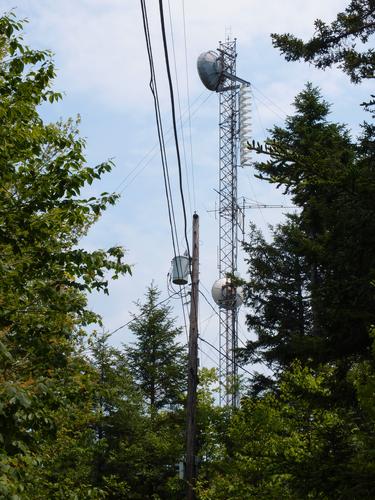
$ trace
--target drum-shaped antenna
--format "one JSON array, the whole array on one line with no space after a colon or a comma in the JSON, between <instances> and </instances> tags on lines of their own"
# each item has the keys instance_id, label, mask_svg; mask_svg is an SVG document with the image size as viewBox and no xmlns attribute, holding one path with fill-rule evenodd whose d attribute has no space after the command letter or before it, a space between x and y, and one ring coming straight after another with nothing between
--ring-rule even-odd
<instances>
[{"instance_id":1,"label":"drum-shaped antenna","mask_svg":"<svg viewBox=\"0 0 375 500\"><path fill-rule=\"evenodd\" d=\"M218 53L214 51L209 51L203 53L198 57L197 64L198 73L202 82L206 88L212 91L216 91L218 88L223 78L223 73L224 69L222 57Z\"/></svg>"}]
</instances>

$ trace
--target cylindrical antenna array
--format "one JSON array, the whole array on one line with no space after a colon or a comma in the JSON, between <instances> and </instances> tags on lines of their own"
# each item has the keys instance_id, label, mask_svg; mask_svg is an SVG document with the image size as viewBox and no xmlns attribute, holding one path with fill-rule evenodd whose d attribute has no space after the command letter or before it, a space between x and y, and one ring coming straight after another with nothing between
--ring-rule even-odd
<instances>
[{"instance_id":1,"label":"cylindrical antenna array","mask_svg":"<svg viewBox=\"0 0 375 500\"><path fill-rule=\"evenodd\" d=\"M242 167L250 165L250 151L246 144L250 141L251 133L251 100L250 85L242 84L240 89L239 100L239 121L240 143L240 166Z\"/></svg>"}]
</instances>

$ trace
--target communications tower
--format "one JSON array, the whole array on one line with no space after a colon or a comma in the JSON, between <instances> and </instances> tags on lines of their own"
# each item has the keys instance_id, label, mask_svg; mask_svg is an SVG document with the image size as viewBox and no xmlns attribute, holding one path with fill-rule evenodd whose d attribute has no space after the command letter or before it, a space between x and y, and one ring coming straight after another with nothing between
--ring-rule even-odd
<instances>
[{"instance_id":1,"label":"communications tower","mask_svg":"<svg viewBox=\"0 0 375 500\"><path fill-rule=\"evenodd\" d=\"M236 286L239 218L241 209L238 203L237 188L237 170L239 165L243 166L249 162L249 152L245 146L250 130L250 109L249 82L236 76L236 39L228 39L224 42L219 42L218 50L205 52L199 56L197 64L199 76L206 87L219 94L219 222L219 241L218 262L219 278L212 287L212 295L219 308L219 364L220 404L236 407L239 403L238 374L236 358L236 351L238 347L238 309L242 302L240 288Z\"/></svg>"}]
</instances>

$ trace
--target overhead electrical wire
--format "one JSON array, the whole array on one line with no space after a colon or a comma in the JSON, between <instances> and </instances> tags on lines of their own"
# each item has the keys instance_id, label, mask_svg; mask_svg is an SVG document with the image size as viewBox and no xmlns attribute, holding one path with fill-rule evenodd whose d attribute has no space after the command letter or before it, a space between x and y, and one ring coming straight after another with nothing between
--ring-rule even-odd
<instances>
[{"instance_id":1,"label":"overhead electrical wire","mask_svg":"<svg viewBox=\"0 0 375 500\"><path fill-rule=\"evenodd\" d=\"M180 255L176 222L173 204L173 198L171 188L162 122L157 87L150 35L145 0L141 0L141 5L143 24L150 69L150 87L154 100L155 113L162 164L170 227L171 231L173 249L175 258ZM187 220L182 178L182 172L177 130L177 124L174 100L173 85L171 75L165 29L163 6L162 1L159 2L161 28L162 32L165 61L167 71L172 112L172 124L174 136L178 167L180 193L184 219L184 233L188 255L190 259L190 250L187 235ZM179 291L184 319L185 331L187 331L187 327L182 292ZM170 13L172 41L174 51L174 44L171 11ZM180 100L179 98L180 121L182 126L182 117ZM176 76L178 86L177 66L175 60ZM185 146L184 145L185 163L186 172L187 171L186 164Z\"/></svg>"},{"instance_id":2,"label":"overhead electrical wire","mask_svg":"<svg viewBox=\"0 0 375 500\"><path fill-rule=\"evenodd\" d=\"M219 318L220 322L222 322L223 326L225 326L225 324L223 320L221 319L219 314L211 303L203 292L200 290L199 292L202 296L206 302L214 312Z\"/></svg>"},{"instance_id":3,"label":"overhead electrical wire","mask_svg":"<svg viewBox=\"0 0 375 500\"><path fill-rule=\"evenodd\" d=\"M242 328L243 327L239 325L239 329L246 341L247 342L251 341L249 340L251 339L248 339ZM248 347L246 343L239 337L238 338L242 345L246 348ZM266 367L266 364L262 362L262 365L263 363Z\"/></svg>"},{"instance_id":4,"label":"overhead electrical wire","mask_svg":"<svg viewBox=\"0 0 375 500\"><path fill-rule=\"evenodd\" d=\"M181 104L179 83L177 67L176 57L174 36L172 15L170 3L170 0L168 0L168 9L170 30L172 49L174 69L176 82L176 87L178 108L179 114L180 119L179 120L182 143L183 161L185 169L186 175L186 179L188 194L190 212L192 212L192 202L191 198L189 177L188 173L186 156L186 152L184 130L182 124L182 119Z\"/></svg>"},{"instance_id":5,"label":"overhead electrical wire","mask_svg":"<svg viewBox=\"0 0 375 500\"><path fill-rule=\"evenodd\" d=\"M133 318L117 328L107 333L110 336L129 325L131 323L139 319L144 315L142 314L138 315L133 317ZM149 312L153 310L164 303L168 301L172 298L172 296L168 296L167 298L159 302L149 309ZM175 292L174 296L175 295L176 295L180 292Z\"/></svg>"},{"instance_id":6,"label":"overhead electrical wire","mask_svg":"<svg viewBox=\"0 0 375 500\"><path fill-rule=\"evenodd\" d=\"M113 330L108 332L108 336L111 336L127 326L133 322L138 320L143 316L143 312L142 314L135 316L131 319L125 323ZM205 343L221 355L222 355L228 359L230 358L227 355L217 348L211 343L199 335L198 339ZM174 295L177 295L181 292L177 291L170 296L154 305L150 310L151 311L155 309L164 303L170 300ZM213 310L215 314L219 314L217 312L202 292L200 292L204 298ZM253 374L242 366L240 365L237 367L242 370L251 376L253 376ZM208 354L202 351L209 358L218 366L217 362L212 359ZM203 321L208 321L213 317L211 316Z\"/></svg>"},{"instance_id":7,"label":"overhead electrical wire","mask_svg":"<svg viewBox=\"0 0 375 500\"><path fill-rule=\"evenodd\" d=\"M160 108L157 85L154 65L151 41L148 21L147 10L145 0L140 0L142 13L142 17L147 50L150 70L150 80L149 84L154 100L154 105L160 150L162 165L165 191L167 203L168 214L173 248L175 258L179 253L177 231L173 205L173 201L170 184L168 165L164 137Z\"/></svg>"},{"instance_id":8,"label":"overhead electrical wire","mask_svg":"<svg viewBox=\"0 0 375 500\"><path fill-rule=\"evenodd\" d=\"M267 134L261 118L259 110L257 104L257 99L252 88L250 88L251 95L253 100L254 106L258 117L259 123L263 132L263 135L265 139L267 135Z\"/></svg>"},{"instance_id":9,"label":"overhead electrical wire","mask_svg":"<svg viewBox=\"0 0 375 500\"><path fill-rule=\"evenodd\" d=\"M254 105L258 118L261 127L263 131L264 137L266 137L266 132L262 122L261 118L257 104L253 89L253 84L250 86L250 90ZM254 197L256 204L260 205L259 204L258 200L257 202L255 191L252 184L252 181L248 172L246 168L246 176L248 180L249 185ZM268 222L267 222L262 210L260 206L259 205L258 209L261 216L265 225L268 226ZM245 232L245 227L244 230Z\"/></svg>"},{"instance_id":10,"label":"overhead electrical wire","mask_svg":"<svg viewBox=\"0 0 375 500\"><path fill-rule=\"evenodd\" d=\"M177 125L174 92L170 66L166 33L163 4L163 0L159 0L159 5L160 23L162 35L165 63L167 72L167 76L169 88L170 101L172 114L172 121L174 136L177 161L179 182L179 187L184 223L184 234L188 258L191 264L192 260L187 232L187 219L186 208L183 184L181 160L177 127ZM192 268L190 264L189 269L191 280L193 282ZM196 303L191 306L196 308ZM194 294L192 294L192 300L194 300Z\"/></svg>"},{"instance_id":11,"label":"overhead electrical wire","mask_svg":"<svg viewBox=\"0 0 375 500\"><path fill-rule=\"evenodd\" d=\"M265 94L258 88L253 84L252 83L252 87L261 95L267 100L277 109L283 113L284 117L282 117L276 113L273 109L273 112L282 119L283 119L288 115L284 109L283 109L277 104L273 101ZM272 110L271 108L267 108L270 109Z\"/></svg>"},{"instance_id":12,"label":"overhead electrical wire","mask_svg":"<svg viewBox=\"0 0 375 500\"><path fill-rule=\"evenodd\" d=\"M170 67L165 25L163 4L163 0L159 0L159 10L163 44L166 68L169 87L170 99L172 114L172 120L174 135L178 169L179 177L179 186L184 222L184 233L188 256L191 257L189 241L187 235L187 218L185 201L183 185L181 161L177 128L176 112L175 108L173 84Z\"/></svg>"},{"instance_id":13,"label":"overhead electrical wire","mask_svg":"<svg viewBox=\"0 0 375 500\"><path fill-rule=\"evenodd\" d=\"M250 89L253 103L254 103L254 107L257 115L260 126L263 132L264 137L266 137L266 131L262 121L258 105L257 104L257 100L261 103L280 118L283 119L280 115L262 100L255 96L253 88L255 89L267 99L271 104L279 109L286 114L285 112L263 93L253 84L252 84ZM269 226L269 222L267 221L262 209L261 205L257 199L253 185L249 173L245 169L245 174L248 180L249 186L253 194L254 199L258 209L261 216L265 225L265 226ZM265 206L263 208L269 208Z\"/></svg>"},{"instance_id":14,"label":"overhead electrical wire","mask_svg":"<svg viewBox=\"0 0 375 500\"><path fill-rule=\"evenodd\" d=\"M185 310L185 306L183 300L182 292L180 289L179 293L183 315L184 324L186 335L187 344L189 340L189 335L188 331L186 315Z\"/></svg>"},{"instance_id":15,"label":"overhead electrical wire","mask_svg":"<svg viewBox=\"0 0 375 500\"><path fill-rule=\"evenodd\" d=\"M155 74L148 23L145 0L141 0L142 14L151 74L150 87L154 98L155 110L162 163L170 224L175 257L176 257L176 248L178 241L176 223L174 213L173 204L165 146ZM187 234L187 217L182 175L181 157L178 137L176 113L174 92L170 66L163 7L163 1L159 0L159 11L165 61L169 88L172 116L172 125L176 151L179 181L179 186L184 222L184 233L188 256L191 258L190 249ZM182 125L182 119L177 70L171 13L169 0L168 1L172 43L176 77L178 103L180 115L181 135L183 146L183 151L189 196L190 206L191 202L189 182L186 161L185 143ZM203 338L198 337L204 342L228 359L229 357ZM184 18L185 60L187 56L186 41L186 33L185 16ZM181 290L180 294L184 317L185 329L187 330L184 306L182 296ZM204 294L200 292L209 305L213 308L214 312L218 314ZM252 376L250 372L240 365L240 369ZM188 102L189 116L190 120L190 105ZM185 15L183 5L183 15Z\"/></svg>"},{"instance_id":16,"label":"overhead electrical wire","mask_svg":"<svg viewBox=\"0 0 375 500\"><path fill-rule=\"evenodd\" d=\"M218 317L223 326L225 326L225 325L219 314L215 308L209 300L201 290L200 293L202 295L206 302ZM247 346L245 342L239 337L238 338L242 345L246 348ZM269 368L267 364L268 363L262 362L264 361L259 361L260 364L262 364L268 368ZM208 291L206 287L202 284L203 288L205 288L207 292ZM242 368L241 365L238 365L239 368ZM242 333L243 333L241 326L240 328ZM245 335L244 335L246 340L248 340L250 339L247 339Z\"/></svg>"},{"instance_id":17,"label":"overhead electrical wire","mask_svg":"<svg viewBox=\"0 0 375 500\"><path fill-rule=\"evenodd\" d=\"M199 351L204 355L214 364L216 368L219 368L219 366L217 362L214 358L201 348L201 346L198 346Z\"/></svg>"},{"instance_id":18,"label":"overhead electrical wire","mask_svg":"<svg viewBox=\"0 0 375 500\"><path fill-rule=\"evenodd\" d=\"M191 113L190 112L190 99L189 76L188 63L187 40L186 20L185 9L185 2L186 1L182 0L183 27L184 48L185 58L186 81L186 85L187 99L189 113L188 117L189 133L190 155L191 168L192 178L192 183L193 197L194 209L196 209L196 201L195 184L194 161L193 149L192 138Z\"/></svg>"},{"instance_id":19,"label":"overhead electrical wire","mask_svg":"<svg viewBox=\"0 0 375 500\"><path fill-rule=\"evenodd\" d=\"M179 114L179 120L182 143L183 158L186 176L186 179L190 212L192 212L192 201L190 189L190 185L187 164L186 155L185 140L183 124L182 119L181 102L180 95L179 83L176 58L174 36L172 15L170 3L170 0L168 0L168 8L170 29L174 67L176 83L177 99ZM185 312L184 301L182 293L182 289L180 287L180 297L185 327L187 339L188 343L188 334L186 317ZM188 102L189 115L190 117L190 106ZM179 145L176 142L176 151ZM186 236L186 225L185 227L185 238ZM190 253L188 249L188 255Z\"/></svg>"},{"instance_id":20,"label":"overhead electrical wire","mask_svg":"<svg viewBox=\"0 0 375 500\"><path fill-rule=\"evenodd\" d=\"M155 157L157 153L156 149L159 148L159 143L157 143L138 161L134 168L132 168L120 182L115 189L116 193L122 185L131 177L131 178L119 192L121 195L134 181L145 169L151 162ZM211 97L212 93L208 93L205 97L202 102L198 102L205 93L204 90L199 96L195 98L191 105L192 110L186 108L182 115L185 116L189 112L190 117L194 116L200 109L203 104ZM172 126L165 132L164 137L165 143L168 144L172 137L166 138L172 130ZM182 126L187 122L188 118L182 121ZM193 198L194 196L194 190L193 192ZM195 107L196 102L197 106Z\"/></svg>"},{"instance_id":21,"label":"overhead electrical wire","mask_svg":"<svg viewBox=\"0 0 375 500\"><path fill-rule=\"evenodd\" d=\"M228 355L221 350L216 347L205 339L199 335L198 338L207 344L217 352L224 357L229 360L231 359ZM213 311L214 314L218 316L220 321L222 321L218 312L217 311L202 291L198 292L201 294L207 303ZM240 365L238 365L238 368L242 370L252 376L254 375L254 374L247 370L247 369ZM240 339L241 343L246 347L246 346L242 340ZM208 289L202 284L204 289ZM212 317L211 315L209 319Z\"/></svg>"},{"instance_id":22,"label":"overhead electrical wire","mask_svg":"<svg viewBox=\"0 0 375 500\"><path fill-rule=\"evenodd\" d=\"M211 343L205 339L201 338L203 337L198 336L199 339L208 345L220 354L220 355L225 357L226 359L231 360L231 358L225 353L216 347ZM252 373L241 365L238 365L238 368L252 377L254 376L254 373Z\"/></svg>"},{"instance_id":23,"label":"overhead electrical wire","mask_svg":"<svg viewBox=\"0 0 375 500\"><path fill-rule=\"evenodd\" d=\"M203 335L206 331L209 325L210 321L215 315L215 313L212 313L209 317L204 320L200 321L200 330ZM202 329L202 325L203 323L207 323L204 328L204 330Z\"/></svg>"},{"instance_id":24,"label":"overhead electrical wire","mask_svg":"<svg viewBox=\"0 0 375 500\"><path fill-rule=\"evenodd\" d=\"M178 291L182 309L183 315L184 326L185 328L187 344L189 340L189 336L187 322L186 316L187 317L189 316L188 312L186 315L185 308L183 293L183 290L181 286Z\"/></svg>"},{"instance_id":25,"label":"overhead electrical wire","mask_svg":"<svg viewBox=\"0 0 375 500\"><path fill-rule=\"evenodd\" d=\"M186 300L186 296L185 294L185 298L183 294L185 287L180 287L177 291L170 285L171 277L170 273L168 273L167 278L167 288L168 292L173 292L173 294L169 297L173 298L171 297L175 294L179 295L178 299L180 299L181 303L182 310L183 316L183 321L186 338L187 344L188 342L188 336L189 338L188 329L186 315L185 310L185 306L188 304L184 304L184 297Z\"/></svg>"},{"instance_id":26,"label":"overhead electrical wire","mask_svg":"<svg viewBox=\"0 0 375 500\"><path fill-rule=\"evenodd\" d=\"M200 321L199 332L200 330L200 335L204 335L209 325L210 321L215 315L215 313L213 313L213 314L204 320ZM198 345L198 349L211 360L217 368L219 368L219 364L218 364L217 360L212 357L199 346ZM203 331L202 327L202 324L205 323L207 323L206 324Z\"/></svg>"}]
</instances>

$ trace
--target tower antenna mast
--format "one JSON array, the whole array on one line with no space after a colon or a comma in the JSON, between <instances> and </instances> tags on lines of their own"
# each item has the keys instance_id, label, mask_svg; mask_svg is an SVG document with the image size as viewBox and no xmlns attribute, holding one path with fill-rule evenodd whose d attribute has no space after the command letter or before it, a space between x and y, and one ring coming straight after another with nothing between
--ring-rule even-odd
<instances>
[{"instance_id":1,"label":"tower antenna mast","mask_svg":"<svg viewBox=\"0 0 375 500\"><path fill-rule=\"evenodd\" d=\"M218 93L220 109L219 114L219 215L219 244L218 261L219 279L215 282L212 290L213 298L219 306L219 364L220 404L236 407L239 403L238 374L236 355L238 344L238 308L242 300L234 279L237 273L238 231L240 208L238 203L237 186L237 173L238 165L245 165L248 161L247 150L243 147L249 130L248 93L250 83L236 76L236 39L227 38L225 42L220 42L217 51L205 52L199 56L197 65L199 75L204 85L209 89Z\"/></svg>"}]
</instances>

